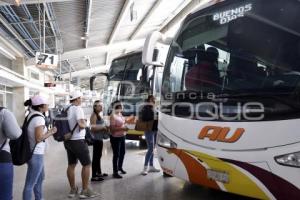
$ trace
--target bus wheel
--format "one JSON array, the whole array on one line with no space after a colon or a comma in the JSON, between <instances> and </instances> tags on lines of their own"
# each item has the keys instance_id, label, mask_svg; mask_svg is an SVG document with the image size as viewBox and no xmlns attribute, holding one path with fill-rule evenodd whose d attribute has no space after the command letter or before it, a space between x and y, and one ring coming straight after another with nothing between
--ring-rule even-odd
<instances>
[{"instance_id":1,"label":"bus wheel","mask_svg":"<svg viewBox=\"0 0 300 200\"><path fill-rule=\"evenodd\" d=\"M168 174L165 172L163 172L163 176L164 178L173 177L172 175Z\"/></svg>"}]
</instances>

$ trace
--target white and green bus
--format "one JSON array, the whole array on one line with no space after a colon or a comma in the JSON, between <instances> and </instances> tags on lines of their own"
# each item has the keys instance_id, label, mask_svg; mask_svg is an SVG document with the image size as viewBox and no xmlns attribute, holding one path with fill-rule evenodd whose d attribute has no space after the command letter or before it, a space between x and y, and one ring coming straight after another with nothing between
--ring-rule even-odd
<instances>
[{"instance_id":1,"label":"white and green bus","mask_svg":"<svg viewBox=\"0 0 300 200\"><path fill-rule=\"evenodd\" d=\"M104 111L104 115L108 115L110 111L110 106L113 101L118 100L122 101L124 109L123 116L136 116L138 112L139 105L143 103L149 94L152 94L158 98L160 94L160 88L162 77L162 67L157 67L154 65L148 66L142 65L142 51L132 52L114 59L107 74L101 73L91 77L91 86L95 85L95 81L99 76L104 75L107 77L107 82L105 88L103 97ZM126 137L128 139L139 140L143 140L143 131L137 131L134 129L135 125L134 123L128 125L130 129Z\"/></svg>"}]
</instances>

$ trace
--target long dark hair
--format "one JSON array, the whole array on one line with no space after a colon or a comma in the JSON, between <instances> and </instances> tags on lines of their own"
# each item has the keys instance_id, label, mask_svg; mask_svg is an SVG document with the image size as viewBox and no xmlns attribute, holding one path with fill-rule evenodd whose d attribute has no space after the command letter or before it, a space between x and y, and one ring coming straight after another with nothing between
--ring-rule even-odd
<instances>
[{"instance_id":1,"label":"long dark hair","mask_svg":"<svg viewBox=\"0 0 300 200\"><path fill-rule=\"evenodd\" d=\"M147 100L146 98L146 102L150 102L150 99L155 98L154 95L148 95Z\"/></svg>"},{"instance_id":2,"label":"long dark hair","mask_svg":"<svg viewBox=\"0 0 300 200\"><path fill-rule=\"evenodd\" d=\"M120 109L122 108L122 104L120 100L118 100L114 101L111 105L111 110L115 110Z\"/></svg>"},{"instance_id":3,"label":"long dark hair","mask_svg":"<svg viewBox=\"0 0 300 200\"><path fill-rule=\"evenodd\" d=\"M97 104L101 102L102 101L96 100L93 105L93 111L95 114L97 118L97 120L101 120L101 116L100 115L96 110Z\"/></svg>"},{"instance_id":4,"label":"long dark hair","mask_svg":"<svg viewBox=\"0 0 300 200\"><path fill-rule=\"evenodd\" d=\"M32 103L32 101L33 100L29 99L24 102L24 106L29 108L29 107L34 110L36 111L40 111L40 108L42 108L46 105L45 104L37 105L33 106Z\"/></svg>"}]
</instances>

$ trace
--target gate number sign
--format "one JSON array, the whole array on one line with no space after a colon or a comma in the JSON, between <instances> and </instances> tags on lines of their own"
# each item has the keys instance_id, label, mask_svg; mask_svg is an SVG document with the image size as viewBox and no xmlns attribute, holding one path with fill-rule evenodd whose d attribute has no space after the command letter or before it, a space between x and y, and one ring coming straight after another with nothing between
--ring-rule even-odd
<instances>
[{"instance_id":1,"label":"gate number sign","mask_svg":"<svg viewBox=\"0 0 300 200\"><path fill-rule=\"evenodd\" d=\"M58 57L57 55L49 54L38 52L36 54L36 63L37 67L38 67L46 69L53 69L57 67L58 61Z\"/></svg>"}]
</instances>

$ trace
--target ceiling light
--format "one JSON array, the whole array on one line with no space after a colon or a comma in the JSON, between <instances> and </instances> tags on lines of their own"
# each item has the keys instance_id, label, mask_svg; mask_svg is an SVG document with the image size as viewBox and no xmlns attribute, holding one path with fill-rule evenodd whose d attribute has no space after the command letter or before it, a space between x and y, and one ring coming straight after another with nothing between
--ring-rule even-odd
<instances>
[{"instance_id":1,"label":"ceiling light","mask_svg":"<svg viewBox=\"0 0 300 200\"><path fill-rule=\"evenodd\" d=\"M22 0L15 0L16 5L19 6L21 1Z\"/></svg>"}]
</instances>

